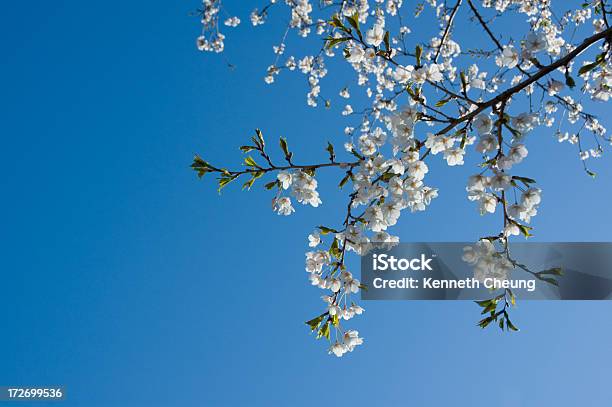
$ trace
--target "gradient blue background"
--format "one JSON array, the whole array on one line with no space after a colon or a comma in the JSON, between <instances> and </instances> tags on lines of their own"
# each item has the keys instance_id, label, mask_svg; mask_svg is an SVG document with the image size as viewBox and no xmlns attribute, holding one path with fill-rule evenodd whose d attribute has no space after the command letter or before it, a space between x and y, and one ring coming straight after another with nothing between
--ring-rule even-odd
<instances>
[{"instance_id":1,"label":"gradient blue background","mask_svg":"<svg viewBox=\"0 0 612 407\"><path fill-rule=\"evenodd\" d=\"M233 184L219 197L212 182L198 181L187 165L196 151L217 163L240 163L238 148L260 126L270 141L285 135L303 163L325 157L324 146L329 139L340 149L343 139L337 104L329 111L305 106L306 82L301 74L283 74L273 87L263 84L263 73L273 59L271 44L279 42L287 15L274 11L275 22L253 30L245 18L255 3L234 1L228 7L243 18L243 26L226 32L228 39L225 57L196 52L194 42L199 30L197 18L187 15L199 2L150 1L97 2L65 1L4 2L0 15L1 75L0 115L2 199L0 308L2 316L0 342L0 385L64 384L69 390L64 406L214 406L401 405L610 406L612 304L608 302L521 302L512 317L522 331L514 335L475 327L478 309L470 302L367 303L365 315L352 322L365 338L365 346L340 360L326 354L326 344L311 337L303 321L319 314L321 292L309 286L302 266L307 234L318 224L335 224L346 202L335 186L340 174L321 177L322 209L299 207L294 217L277 217L270 209L271 194L259 187L246 194ZM529 136L530 158L520 167L523 174L537 178L545 193L540 215L535 219L537 241L608 241L612 238L610 212L612 168L608 156L594 164L601 177L593 181L584 174L573 147L558 144L547 130ZM465 180L475 167L447 168L437 159L428 181L442 192L426 214L404 215L395 231L406 241L465 241L491 232L500 219L480 216L465 196ZM325 80L323 90L335 93L346 79L337 74ZM233 71L224 66L224 57L237 66ZM288 45L301 46L292 35Z\"/></svg>"}]
</instances>

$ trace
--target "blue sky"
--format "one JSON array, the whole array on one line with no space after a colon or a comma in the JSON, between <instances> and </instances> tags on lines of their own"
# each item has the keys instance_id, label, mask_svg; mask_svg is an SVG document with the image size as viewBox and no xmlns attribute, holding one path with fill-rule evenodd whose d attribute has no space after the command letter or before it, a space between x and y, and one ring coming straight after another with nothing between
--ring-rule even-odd
<instances>
[{"instance_id":1,"label":"blue sky","mask_svg":"<svg viewBox=\"0 0 612 407\"><path fill-rule=\"evenodd\" d=\"M523 331L511 335L476 329L477 309L471 302L367 303L365 315L352 324L365 338L365 346L340 360L326 354L326 345L310 336L303 321L316 315L322 304L317 289L309 287L302 264L307 235L315 225L336 223L345 201L334 185L340 173L321 176L322 209L299 207L294 217L278 217L270 210L271 195L258 186L247 194L232 184L219 197L212 182L198 181L188 167L195 152L217 163L240 163L238 148L259 126L270 140L284 135L303 162L324 158L327 139L341 146L343 122L335 110L311 109L306 106L304 77L289 74L270 87L261 78L272 60L271 45L280 39L285 16L276 13L277 22L255 29L246 24L228 33L226 56L237 68L228 70L223 58L196 52L194 42L198 32L198 20L188 15L199 3L151 1L94 3L71 1L6 3L0 16L0 42L3 48L1 113L2 229L2 280L0 296L4 330L0 338L0 385L65 385L68 389L67 406L304 406L316 403L393 406L449 404L479 406L608 405L612 326L609 302L532 302L519 304L512 317ZM610 241L611 164L605 157L593 167L601 176L593 181L582 172L574 150L558 143L544 130L530 136L530 157L520 168L539 181L545 193L535 232L538 241ZM434 164L428 181L442 192L426 214L405 215L396 231L405 241L466 241L491 231L498 218L481 218L465 196L464 181L474 168L454 169ZM242 18L258 3L228 2Z\"/></svg>"}]
</instances>

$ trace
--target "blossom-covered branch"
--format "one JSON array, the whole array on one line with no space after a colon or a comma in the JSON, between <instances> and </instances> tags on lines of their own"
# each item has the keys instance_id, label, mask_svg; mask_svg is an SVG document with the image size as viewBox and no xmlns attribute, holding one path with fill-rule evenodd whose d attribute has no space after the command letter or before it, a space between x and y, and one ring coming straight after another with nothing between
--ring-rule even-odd
<instances>
[{"instance_id":1,"label":"blossom-covered branch","mask_svg":"<svg viewBox=\"0 0 612 407\"><path fill-rule=\"evenodd\" d=\"M295 211L292 200L316 207L322 202L317 189L316 172L328 168L340 169L339 186L351 185L346 210L335 225L318 226L309 236L305 267L311 284L326 291L323 312L306 322L314 333L331 341L330 353L341 356L363 342L357 331L343 328L346 321L364 312L353 297L363 286L346 267L345 260L350 251L363 256L376 243L392 246L400 240L388 232L407 208L410 212L426 210L439 191L425 184L429 161L441 155L449 166L463 165L468 151L478 162L479 170L466 181L467 198L477 204L480 214L501 214L500 228L488 236L478 238L474 247L465 250L464 260L474 265L475 277L506 279L517 268L553 284L559 271L534 272L510 256L508 241L514 236L532 236L531 218L536 217L543 193L534 179L514 170L528 155L528 134L537 127L549 128L559 142L568 142L576 147L585 172L595 178L586 160L600 157L611 137L592 109L593 104L608 101L612 92L610 7L605 0L586 1L577 9L564 10L567 4L560 1L555 9L551 0L485 0L427 1L411 9L401 0L321 0L314 5L308 0L271 1L249 15L253 27L265 23L272 6L286 9L290 18L280 44L273 44L274 63L266 68L264 81L272 85L283 71L297 71L306 76L308 106L333 108L336 103L333 95L323 96L321 85L328 73L326 61L334 57L345 61L344 67L355 75L350 85L332 90L343 106L340 113L347 122L344 132L344 152L336 151L332 143L327 144L327 157L318 163L296 165L285 138L278 145L286 163L278 164L268 152L262 133L257 131L250 145L242 146L245 169L233 170L213 165L196 155L192 167L201 175L216 173L220 189L240 177L246 177L243 188L251 188L259 178L274 174L264 187L275 192L274 209L279 215L289 215ZM203 30L197 41L199 50L221 52L225 47L218 16L225 10L221 0L205 0L199 12ZM484 327L495 321L501 329L516 331L508 310L515 302L514 294L508 289L479 304L485 317L477 325ZM457 23L469 21L487 44L461 44L454 34ZM292 29L303 39L313 35L319 37L309 43L314 51L301 56L288 55ZM418 39L407 24L419 18L430 18L437 28L431 34L420 28ZM502 37L496 34L496 22L510 18L514 31ZM355 109L348 101L360 90L368 103ZM241 20L228 14L224 24L234 28Z\"/></svg>"}]
</instances>

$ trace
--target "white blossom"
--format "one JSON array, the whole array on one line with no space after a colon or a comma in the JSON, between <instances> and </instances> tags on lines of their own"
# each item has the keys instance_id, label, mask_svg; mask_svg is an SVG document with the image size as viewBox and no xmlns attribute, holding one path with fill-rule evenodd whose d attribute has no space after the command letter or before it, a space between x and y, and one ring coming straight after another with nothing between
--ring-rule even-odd
<instances>
[{"instance_id":1,"label":"white blossom","mask_svg":"<svg viewBox=\"0 0 612 407\"><path fill-rule=\"evenodd\" d=\"M511 69L518 65L519 59L519 54L515 47L510 45L504 47L500 57L497 61L498 65Z\"/></svg>"},{"instance_id":2,"label":"white blossom","mask_svg":"<svg viewBox=\"0 0 612 407\"><path fill-rule=\"evenodd\" d=\"M548 43L546 35L542 32L535 32L531 31L525 39L524 44L524 49L530 54L534 54L540 52L544 50L548 47Z\"/></svg>"},{"instance_id":3,"label":"white blossom","mask_svg":"<svg viewBox=\"0 0 612 407\"><path fill-rule=\"evenodd\" d=\"M385 34L384 27L376 23L372 28L368 30L365 39L368 44L377 47L381 44L384 38Z\"/></svg>"},{"instance_id":4,"label":"white blossom","mask_svg":"<svg viewBox=\"0 0 612 407\"><path fill-rule=\"evenodd\" d=\"M274 209L279 215L283 215L287 216L294 212L295 212L295 210L292 205L291 202L290 198L286 197L282 197L280 198L275 200L274 203Z\"/></svg>"},{"instance_id":5,"label":"white blossom","mask_svg":"<svg viewBox=\"0 0 612 407\"><path fill-rule=\"evenodd\" d=\"M309 247L314 247L318 246L321 242L321 238L319 234L315 231L308 236L309 243Z\"/></svg>"}]
</instances>

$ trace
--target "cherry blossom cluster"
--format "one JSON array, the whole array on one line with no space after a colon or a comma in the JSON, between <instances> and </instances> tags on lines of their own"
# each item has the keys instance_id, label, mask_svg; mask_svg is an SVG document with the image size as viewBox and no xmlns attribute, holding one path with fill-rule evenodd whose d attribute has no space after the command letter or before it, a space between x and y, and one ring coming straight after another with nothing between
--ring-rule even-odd
<instances>
[{"instance_id":1,"label":"cherry blossom cluster","mask_svg":"<svg viewBox=\"0 0 612 407\"><path fill-rule=\"evenodd\" d=\"M290 172L288 171L282 171L276 175L281 187L278 191L291 189L291 193L299 203L308 204L314 207L318 207L322 202L316 189L318 184L316 179L312 176L303 171ZM291 197L279 197L274 200L274 210L280 215L289 215L296 210L292 207Z\"/></svg>"},{"instance_id":2,"label":"cherry blossom cluster","mask_svg":"<svg viewBox=\"0 0 612 407\"><path fill-rule=\"evenodd\" d=\"M201 17L202 31L201 35L197 38L197 48L201 51L214 52L218 53L223 52L225 35L221 33L219 25L220 13L223 9L222 0L204 0L201 9L198 10L198 15ZM240 23L240 19L234 16L224 19L223 24L228 27L237 27Z\"/></svg>"},{"instance_id":3,"label":"cherry blossom cluster","mask_svg":"<svg viewBox=\"0 0 612 407\"><path fill-rule=\"evenodd\" d=\"M487 278L491 278L499 280L508 280L511 272L514 267L511 261L502 253L498 252L494 244L488 240L481 240L473 246L464 246L462 260L473 266L474 270L474 278L482 282Z\"/></svg>"}]
</instances>

